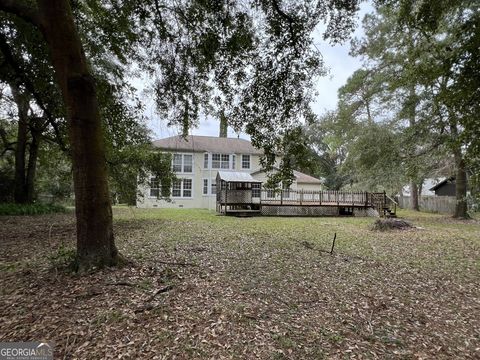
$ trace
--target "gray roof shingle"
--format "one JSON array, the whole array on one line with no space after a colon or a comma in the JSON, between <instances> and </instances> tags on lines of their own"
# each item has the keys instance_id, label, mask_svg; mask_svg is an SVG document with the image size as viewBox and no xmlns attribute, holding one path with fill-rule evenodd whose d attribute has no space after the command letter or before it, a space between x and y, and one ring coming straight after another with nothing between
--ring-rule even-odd
<instances>
[{"instance_id":1,"label":"gray roof shingle","mask_svg":"<svg viewBox=\"0 0 480 360\"><path fill-rule=\"evenodd\" d=\"M160 149L165 150L200 152L227 153L252 154L262 155L264 151L254 148L249 140L233 138L226 138L207 136L190 135L185 138L179 135L153 141L153 146Z\"/></svg>"}]
</instances>

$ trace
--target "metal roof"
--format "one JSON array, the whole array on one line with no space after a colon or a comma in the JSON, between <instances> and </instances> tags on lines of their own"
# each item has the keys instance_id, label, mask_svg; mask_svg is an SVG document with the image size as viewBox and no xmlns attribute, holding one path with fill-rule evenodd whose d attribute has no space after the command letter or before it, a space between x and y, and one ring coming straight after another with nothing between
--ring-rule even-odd
<instances>
[{"instance_id":1,"label":"metal roof","mask_svg":"<svg viewBox=\"0 0 480 360\"><path fill-rule=\"evenodd\" d=\"M225 153L229 154L233 153L242 154L255 154L262 155L263 151L254 147L253 146L250 141L244 139L234 138L226 138L207 136L190 135L185 138L179 135L153 141L153 146L163 150L202 152Z\"/></svg>"},{"instance_id":2,"label":"metal roof","mask_svg":"<svg viewBox=\"0 0 480 360\"><path fill-rule=\"evenodd\" d=\"M228 182L242 182L257 183L261 183L261 181L254 179L249 173L243 172L220 171L219 171L217 177L221 180Z\"/></svg>"},{"instance_id":3,"label":"metal roof","mask_svg":"<svg viewBox=\"0 0 480 360\"><path fill-rule=\"evenodd\" d=\"M297 170L293 170L293 172L296 182L300 184L323 184L324 180L316 178L298 171ZM252 174L256 174L260 173L265 172L265 170L261 168L257 170L252 172ZM278 167L274 166L273 169L275 171L279 171Z\"/></svg>"}]
</instances>

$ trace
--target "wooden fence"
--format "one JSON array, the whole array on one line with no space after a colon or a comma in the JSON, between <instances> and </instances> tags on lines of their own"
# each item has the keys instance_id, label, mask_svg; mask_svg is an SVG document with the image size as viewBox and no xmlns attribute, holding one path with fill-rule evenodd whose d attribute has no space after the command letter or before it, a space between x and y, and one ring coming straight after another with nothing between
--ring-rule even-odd
<instances>
[{"instance_id":1,"label":"wooden fence","mask_svg":"<svg viewBox=\"0 0 480 360\"><path fill-rule=\"evenodd\" d=\"M421 196L419 199L419 204L420 210L425 211L440 213L449 214L454 214L456 202L456 198L453 196ZM407 196L403 196L398 198L399 207L409 209L411 208L411 197Z\"/></svg>"}]
</instances>

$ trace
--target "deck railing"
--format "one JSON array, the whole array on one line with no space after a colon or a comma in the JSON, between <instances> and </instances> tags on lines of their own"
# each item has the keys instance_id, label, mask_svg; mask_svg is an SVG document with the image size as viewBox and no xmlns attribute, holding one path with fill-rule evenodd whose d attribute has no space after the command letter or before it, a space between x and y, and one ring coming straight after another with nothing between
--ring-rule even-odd
<instances>
[{"instance_id":1,"label":"deck railing","mask_svg":"<svg viewBox=\"0 0 480 360\"><path fill-rule=\"evenodd\" d=\"M384 193L355 192L335 191L319 191L297 190L273 190L263 189L254 194L254 196L260 197L260 203L267 205L325 205L350 206L358 207L359 206L378 206L380 202L385 203Z\"/></svg>"}]
</instances>

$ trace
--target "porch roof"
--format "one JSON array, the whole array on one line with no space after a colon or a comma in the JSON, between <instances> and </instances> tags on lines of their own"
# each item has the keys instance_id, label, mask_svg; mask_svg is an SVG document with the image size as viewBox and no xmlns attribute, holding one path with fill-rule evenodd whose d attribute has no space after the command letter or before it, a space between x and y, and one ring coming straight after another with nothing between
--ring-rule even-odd
<instances>
[{"instance_id":1,"label":"porch roof","mask_svg":"<svg viewBox=\"0 0 480 360\"><path fill-rule=\"evenodd\" d=\"M254 179L249 173L243 172L220 171L219 171L217 177L221 180L228 182L236 182L257 183L261 183L261 181Z\"/></svg>"}]
</instances>

